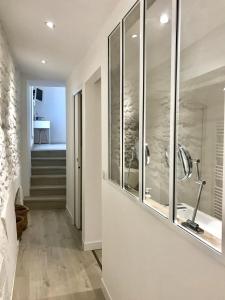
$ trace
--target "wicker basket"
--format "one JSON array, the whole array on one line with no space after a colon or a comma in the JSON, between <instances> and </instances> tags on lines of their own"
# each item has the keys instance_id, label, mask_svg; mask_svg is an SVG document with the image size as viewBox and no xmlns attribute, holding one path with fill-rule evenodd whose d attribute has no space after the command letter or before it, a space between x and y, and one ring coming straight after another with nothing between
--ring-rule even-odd
<instances>
[{"instance_id":1,"label":"wicker basket","mask_svg":"<svg viewBox=\"0 0 225 300\"><path fill-rule=\"evenodd\" d=\"M22 216L23 218L23 230L25 230L27 228L28 224L28 215L27 217L29 210L29 208L23 205L15 205L16 216Z\"/></svg>"},{"instance_id":2,"label":"wicker basket","mask_svg":"<svg viewBox=\"0 0 225 300\"><path fill-rule=\"evenodd\" d=\"M21 216L16 216L17 233L17 239L20 240L21 240L22 235L24 226L24 218Z\"/></svg>"}]
</instances>

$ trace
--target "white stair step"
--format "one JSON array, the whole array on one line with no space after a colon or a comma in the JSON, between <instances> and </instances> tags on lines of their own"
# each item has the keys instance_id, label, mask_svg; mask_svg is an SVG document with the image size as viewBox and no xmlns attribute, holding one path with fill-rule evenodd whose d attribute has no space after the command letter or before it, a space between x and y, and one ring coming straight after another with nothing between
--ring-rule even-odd
<instances>
[{"instance_id":1,"label":"white stair step","mask_svg":"<svg viewBox=\"0 0 225 300\"><path fill-rule=\"evenodd\" d=\"M65 175L66 171L66 166L32 166L32 175Z\"/></svg>"},{"instance_id":2,"label":"white stair step","mask_svg":"<svg viewBox=\"0 0 225 300\"><path fill-rule=\"evenodd\" d=\"M50 169L48 168L55 169L66 169L66 166L32 166L32 169Z\"/></svg>"},{"instance_id":3,"label":"white stair step","mask_svg":"<svg viewBox=\"0 0 225 300\"><path fill-rule=\"evenodd\" d=\"M51 174L53 175L49 174L47 175L33 175L30 177L35 178L66 178L66 175L64 174Z\"/></svg>"},{"instance_id":4,"label":"white stair step","mask_svg":"<svg viewBox=\"0 0 225 300\"><path fill-rule=\"evenodd\" d=\"M32 157L32 160L66 160L66 157Z\"/></svg>"},{"instance_id":5,"label":"white stair step","mask_svg":"<svg viewBox=\"0 0 225 300\"><path fill-rule=\"evenodd\" d=\"M66 197L64 196L32 196L30 197L26 197L24 203L25 201L25 205L29 207L31 209L59 209L66 208Z\"/></svg>"},{"instance_id":6,"label":"white stair step","mask_svg":"<svg viewBox=\"0 0 225 300\"><path fill-rule=\"evenodd\" d=\"M66 176L65 174L55 175L48 174L46 175L32 175L31 178L31 186L50 185L65 185L66 183Z\"/></svg>"},{"instance_id":7,"label":"white stair step","mask_svg":"<svg viewBox=\"0 0 225 300\"><path fill-rule=\"evenodd\" d=\"M47 196L62 195L66 195L66 185L37 185L35 186L31 186L30 191L30 195L33 196Z\"/></svg>"},{"instance_id":8,"label":"white stair step","mask_svg":"<svg viewBox=\"0 0 225 300\"><path fill-rule=\"evenodd\" d=\"M33 196L25 197L25 201L58 201L62 200L66 201L66 197L63 195L58 195L60 196L54 195L56 196Z\"/></svg>"}]
</instances>

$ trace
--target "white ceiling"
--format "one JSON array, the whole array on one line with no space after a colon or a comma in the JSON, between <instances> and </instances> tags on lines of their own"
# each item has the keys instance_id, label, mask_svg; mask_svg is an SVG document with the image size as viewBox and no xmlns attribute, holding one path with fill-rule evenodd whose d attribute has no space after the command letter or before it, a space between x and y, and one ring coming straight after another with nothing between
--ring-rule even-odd
<instances>
[{"instance_id":1,"label":"white ceiling","mask_svg":"<svg viewBox=\"0 0 225 300\"><path fill-rule=\"evenodd\" d=\"M63 81L66 80L74 67L83 57L88 50L102 26L113 9L120 0L0 0L0 18L8 37L9 42L11 46L13 55L22 72L28 75L28 79ZM57 25L54 31L47 28L44 23L47 20L51 20ZM47 59L47 65L41 64L41 59Z\"/></svg>"}]
</instances>

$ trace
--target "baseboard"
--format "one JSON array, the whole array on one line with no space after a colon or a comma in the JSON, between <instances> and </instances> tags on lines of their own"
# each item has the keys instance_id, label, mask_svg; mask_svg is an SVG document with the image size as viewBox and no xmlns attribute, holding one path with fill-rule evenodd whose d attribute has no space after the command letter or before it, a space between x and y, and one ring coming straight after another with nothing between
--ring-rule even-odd
<instances>
[{"instance_id":1,"label":"baseboard","mask_svg":"<svg viewBox=\"0 0 225 300\"><path fill-rule=\"evenodd\" d=\"M10 299L12 300L13 298L13 294L15 282L16 275L16 271L15 269L13 281L12 290L10 292Z\"/></svg>"},{"instance_id":2,"label":"baseboard","mask_svg":"<svg viewBox=\"0 0 225 300\"><path fill-rule=\"evenodd\" d=\"M89 251L93 250L102 249L102 241L100 241L86 242L82 241L83 250L85 251Z\"/></svg>"},{"instance_id":3,"label":"baseboard","mask_svg":"<svg viewBox=\"0 0 225 300\"><path fill-rule=\"evenodd\" d=\"M66 213L66 214L69 219L72 225L73 223L73 218L70 212L66 206L66 211L65 209Z\"/></svg>"},{"instance_id":4,"label":"baseboard","mask_svg":"<svg viewBox=\"0 0 225 300\"><path fill-rule=\"evenodd\" d=\"M19 250L19 245L20 243L18 239L17 242L17 251L16 264L14 274L12 288L10 295L10 300L14 299L13 298L13 294L15 282L16 277L17 265Z\"/></svg>"},{"instance_id":5,"label":"baseboard","mask_svg":"<svg viewBox=\"0 0 225 300\"><path fill-rule=\"evenodd\" d=\"M101 278L101 288L104 295L106 299L107 300L112 300L112 297L111 297L107 287L105 283L103 278Z\"/></svg>"}]
</instances>

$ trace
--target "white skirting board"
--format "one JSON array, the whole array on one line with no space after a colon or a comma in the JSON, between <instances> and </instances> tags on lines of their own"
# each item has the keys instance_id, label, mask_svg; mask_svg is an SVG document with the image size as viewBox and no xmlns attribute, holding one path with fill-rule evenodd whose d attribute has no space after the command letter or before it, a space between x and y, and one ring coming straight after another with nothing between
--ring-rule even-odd
<instances>
[{"instance_id":1,"label":"white skirting board","mask_svg":"<svg viewBox=\"0 0 225 300\"><path fill-rule=\"evenodd\" d=\"M83 249L84 251L88 251L102 249L102 241L100 241L86 242L82 241Z\"/></svg>"},{"instance_id":2,"label":"white skirting board","mask_svg":"<svg viewBox=\"0 0 225 300\"><path fill-rule=\"evenodd\" d=\"M10 299L12 300L13 298L13 293L15 281L16 275L16 268L15 270L13 279L13 283L12 288L10 292ZM18 242L18 253L19 251L19 240ZM18 255L17 253L17 257L18 259ZM17 263L17 260L16 261Z\"/></svg>"},{"instance_id":3,"label":"white skirting board","mask_svg":"<svg viewBox=\"0 0 225 300\"><path fill-rule=\"evenodd\" d=\"M66 208L66 214L67 216L70 220L71 224L73 224L74 226L73 218L67 206Z\"/></svg>"},{"instance_id":4,"label":"white skirting board","mask_svg":"<svg viewBox=\"0 0 225 300\"><path fill-rule=\"evenodd\" d=\"M107 287L105 283L103 278L101 278L101 288L104 295L106 299L107 300L112 300L112 297L111 297Z\"/></svg>"}]
</instances>

